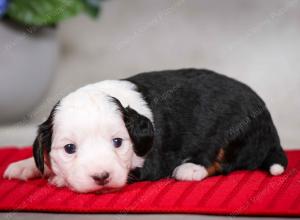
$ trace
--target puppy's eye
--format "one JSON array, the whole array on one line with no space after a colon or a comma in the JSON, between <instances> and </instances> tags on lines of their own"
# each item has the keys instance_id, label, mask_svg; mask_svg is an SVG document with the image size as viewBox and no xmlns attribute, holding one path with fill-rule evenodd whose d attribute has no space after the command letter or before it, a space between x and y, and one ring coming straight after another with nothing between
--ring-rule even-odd
<instances>
[{"instance_id":1,"label":"puppy's eye","mask_svg":"<svg viewBox=\"0 0 300 220\"><path fill-rule=\"evenodd\" d=\"M112 140L113 142L114 147L118 148L119 147L123 144L122 143L123 139L121 138L115 138Z\"/></svg>"},{"instance_id":2,"label":"puppy's eye","mask_svg":"<svg viewBox=\"0 0 300 220\"><path fill-rule=\"evenodd\" d=\"M75 153L76 151L76 146L73 144L68 144L64 146L64 149L66 153L71 154Z\"/></svg>"}]
</instances>

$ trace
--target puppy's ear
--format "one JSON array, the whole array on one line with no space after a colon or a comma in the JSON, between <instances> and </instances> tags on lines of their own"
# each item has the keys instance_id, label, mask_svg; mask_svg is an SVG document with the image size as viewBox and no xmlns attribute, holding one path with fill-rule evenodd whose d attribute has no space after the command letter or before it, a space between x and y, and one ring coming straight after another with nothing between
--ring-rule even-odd
<instances>
[{"instance_id":1,"label":"puppy's ear","mask_svg":"<svg viewBox=\"0 0 300 220\"><path fill-rule=\"evenodd\" d=\"M114 102L119 106L119 108L123 114L124 121L130 137L134 145L134 152L135 152L137 156L144 156L148 153L152 146L154 137L154 129L151 121L146 117L140 114L136 111L128 106L128 107L124 108L118 99L117 99L113 97Z\"/></svg>"},{"instance_id":2,"label":"puppy's ear","mask_svg":"<svg viewBox=\"0 0 300 220\"><path fill-rule=\"evenodd\" d=\"M134 144L134 150L138 157L139 156L144 156L151 149L153 142L154 135L153 126L150 120L146 117L142 115L141 115L134 110L128 106L128 107L125 108L124 117L125 124L131 138Z\"/></svg>"},{"instance_id":3,"label":"puppy's ear","mask_svg":"<svg viewBox=\"0 0 300 220\"><path fill-rule=\"evenodd\" d=\"M53 129L53 125L54 115L57 108L59 104L59 101L53 108L49 116L46 121L39 125L38 129L37 136L33 144L33 154L35 162L37 167L43 175L44 171L45 157L48 157L49 153L51 150L52 139Z\"/></svg>"}]
</instances>

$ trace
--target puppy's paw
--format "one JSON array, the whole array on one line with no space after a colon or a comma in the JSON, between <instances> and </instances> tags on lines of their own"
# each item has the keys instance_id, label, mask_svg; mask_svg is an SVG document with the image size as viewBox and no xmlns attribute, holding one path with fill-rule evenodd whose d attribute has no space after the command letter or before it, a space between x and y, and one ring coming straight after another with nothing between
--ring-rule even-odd
<instances>
[{"instance_id":1,"label":"puppy's paw","mask_svg":"<svg viewBox=\"0 0 300 220\"><path fill-rule=\"evenodd\" d=\"M23 160L16 162L15 162L9 165L5 171L3 177L9 179L15 179L26 180L39 177L41 176L40 171L36 168L33 157L28 159Z\"/></svg>"},{"instance_id":2,"label":"puppy's paw","mask_svg":"<svg viewBox=\"0 0 300 220\"><path fill-rule=\"evenodd\" d=\"M61 177L57 176L51 176L50 178L49 176L48 182L52 185L56 186L57 187L62 187L66 186L65 180Z\"/></svg>"},{"instance_id":3,"label":"puppy's paw","mask_svg":"<svg viewBox=\"0 0 300 220\"><path fill-rule=\"evenodd\" d=\"M176 179L176 180L189 181L199 181L207 177L208 175L208 173L205 167L192 163L185 163L175 168L173 172L172 177Z\"/></svg>"}]
</instances>

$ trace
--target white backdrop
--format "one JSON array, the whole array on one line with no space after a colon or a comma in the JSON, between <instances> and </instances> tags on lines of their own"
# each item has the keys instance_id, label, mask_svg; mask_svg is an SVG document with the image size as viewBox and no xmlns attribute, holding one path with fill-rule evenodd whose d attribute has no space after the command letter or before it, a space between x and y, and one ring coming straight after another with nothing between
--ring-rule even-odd
<instances>
[{"instance_id":1,"label":"white backdrop","mask_svg":"<svg viewBox=\"0 0 300 220\"><path fill-rule=\"evenodd\" d=\"M85 16L81 16L66 22L59 27L59 36L62 47L62 53L56 79L44 103L35 110L28 125L26 123L26 137L20 132L20 144L30 144L34 135L34 129L33 125L41 121L48 113L51 107L61 96L78 87L86 84L108 78L121 78L145 71L189 67L209 68L245 82L260 94L266 102L273 116L285 148L300 148L300 101L299 97L300 89L300 0L283 1L275 0L258 1L234 0L221 1L213 0L202 1L196 0L151 0L113 0L104 2L102 13L98 21L93 21ZM17 132L6 132L6 137L0 135L1 144L8 144L14 139Z\"/></svg>"}]
</instances>

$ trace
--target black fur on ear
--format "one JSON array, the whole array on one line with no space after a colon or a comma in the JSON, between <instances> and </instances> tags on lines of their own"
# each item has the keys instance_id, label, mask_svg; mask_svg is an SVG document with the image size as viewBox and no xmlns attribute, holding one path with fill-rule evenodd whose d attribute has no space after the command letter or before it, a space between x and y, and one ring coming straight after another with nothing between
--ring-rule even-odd
<instances>
[{"instance_id":1,"label":"black fur on ear","mask_svg":"<svg viewBox=\"0 0 300 220\"><path fill-rule=\"evenodd\" d=\"M137 156L145 156L150 150L152 146L154 137L154 129L151 121L146 117L140 114L136 111L128 106L128 107L124 108L120 102L119 100L114 97L112 97L114 104L115 102L118 106L120 111L122 112L124 121L130 137L134 145L134 152L135 152Z\"/></svg>"},{"instance_id":2,"label":"black fur on ear","mask_svg":"<svg viewBox=\"0 0 300 220\"><path fill-rule=\"evenodd\" d=\"M52 139L53 129L53 121L55 112L59 104L59 101L53 108L51 111L49 116L46 121L39 125L37 133L37 136L33 144L33 154L36 166L40 171L43 175L44 171L44 166L45 162L44 158L48 156L51 150Z\"/></svg>"}]
</instances>

